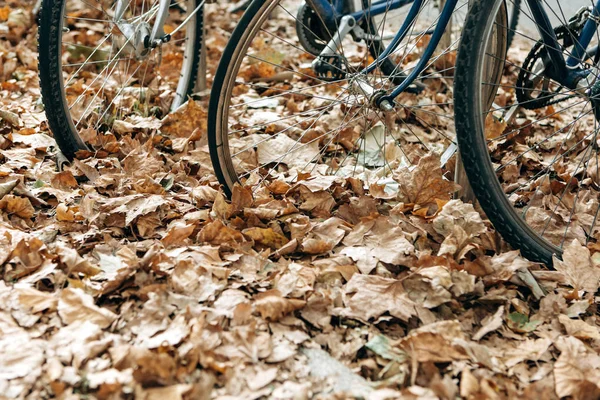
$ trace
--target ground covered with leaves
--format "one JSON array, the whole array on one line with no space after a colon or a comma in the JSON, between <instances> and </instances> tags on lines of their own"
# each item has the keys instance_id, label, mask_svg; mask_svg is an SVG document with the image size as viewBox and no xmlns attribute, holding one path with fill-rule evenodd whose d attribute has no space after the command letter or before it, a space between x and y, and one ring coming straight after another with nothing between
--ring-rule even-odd
<instances>
[{"instance_id":1,"label":"ground covered with leaves","mask_svg":"<svg viewBox=\"0 0 600 400\"><path fill-rule=\"evenodd\" d=\"M257 192L237 186L230 201L225 199L212 173L206 141L206 98L190 101L175 113L150 125L124 126L122 135L98 138L102 151L57 170L56 147L41 107L36 58L36 28L30 5L10 0L0 7L0 290L0 398L291 399L360 397L370 399L446 399L561 398L594 399L600 397L600 364L596 298L600 277L600 256L575 241L567 246L563 261L555 261L553 270L530 262L506 246L474 206L448 197L454 185L443 178L439 159L432 155L421 158L415 170L399 169L393 175L401 190L392 196L374 186L368 192L358 179L299 176L296 182L275 181ZM234 23L223 5L208 7L208 68L212 72Z\"/></svg>"}]
</instances>

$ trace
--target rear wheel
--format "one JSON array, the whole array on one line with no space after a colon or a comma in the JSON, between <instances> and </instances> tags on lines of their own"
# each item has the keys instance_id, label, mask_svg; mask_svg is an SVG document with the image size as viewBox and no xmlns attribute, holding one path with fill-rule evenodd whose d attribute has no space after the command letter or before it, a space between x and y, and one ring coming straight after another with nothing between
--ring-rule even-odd
<instances>
[{"instance_id":1,"label":"rear wheel","mask_svg":"<svg viewBox=\"0 0 600 400\"><path fill-rule=\"evenodd\" d=\"M39 41L39 69L42 97L49 125L63 154L71 159L80 150L94 150L94 146L103 141L99 138L106 134L114 134L114 122L122 120L134 123L142 118L153 116L161 117L182 104L192 92L196 79L202 35L202 8L168 42L155 48L144 46L144 38L152 30L158 9L159 0L135 0L128 3L120 26L114 23L115 8L119 2L111 0L99 0L92 3L84 0L44 0L40 18ZM172 1L164 28L166 33L175 30L197 6L201 0ZM136 33L127 35L128 29Z\"/></svg>"},{"instance_id":2,"label":"rear wheel","mask_svg":"<svg viewBox=\"0 0 600 400\"><path fill-rule=\"evenodd\" d=\"M589 245L596 244L600 236L597 222L600 209L600 172L598 126L600 87L596 82L598 71L593 50L582 61L590 83L586 94L574 91L546 77L545 70L551 67L545 48L539 41L535 26L524 26L515 32L515 46L526 51L511 51L501 59L488 51L489 44L505 27L494 22L502 7L503 0L475 0L465 26L465 37L460 46L455 87L456 107L456 122L459 146L467 175L480 204L496 228L508 242L532 260L551 263L553 255L561 255L563 246L576 240ZM568 24L570 15L565 15L559 3L557 9L545 8L549 16L564 25L555 29L563 55L568 56L581 27ZM501 80L490 80L486 75L487 63L499 61L503 64ZM596 32L588 49L597 49L599 36ZM491 93L493 101L484 101ZM520 9L527 16L528 10Z\"/></svg>"}]
</instances>

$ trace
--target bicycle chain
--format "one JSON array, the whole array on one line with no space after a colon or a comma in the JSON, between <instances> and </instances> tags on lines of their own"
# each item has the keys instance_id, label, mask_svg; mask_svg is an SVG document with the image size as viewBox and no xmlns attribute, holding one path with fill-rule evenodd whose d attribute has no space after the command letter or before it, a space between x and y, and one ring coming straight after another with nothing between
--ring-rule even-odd
<instances>
[{"instance_id":1,"label":"bicycle chain","mask_svg":"<svg viewBox=\"0 0 600 400\"><path fill-rule=\"evenodd\" d=\"M545 45L540 39L533 47L528 54L523 63L517 79L516 97L520 105L526 109L532 110L560 103L578 96L574 94L558 99L552 99L561 92L559 91L553 92L542 91L538 97L532 99L528 94L534 89L528 85L529 77L533 74L532 70L539 57L544 57L546 53ZM583 27L583 22L579 22L566 25L561 25L554 29L558 41L562 41L565 49L573 45L572 37L578 37Z\"/></svg>"}]
</instances>

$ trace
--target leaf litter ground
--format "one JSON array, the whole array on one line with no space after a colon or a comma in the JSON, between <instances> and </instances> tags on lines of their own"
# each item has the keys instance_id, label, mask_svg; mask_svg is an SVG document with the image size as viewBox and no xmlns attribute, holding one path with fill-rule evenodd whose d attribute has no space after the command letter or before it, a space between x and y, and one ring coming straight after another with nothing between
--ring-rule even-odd
<instances>
[{"instance_id":1,"label":"leaf litter ground","mask_svg":"<svg viewBox=\"0 0 600 400\"><path fill-rule=\"evenodd\" d=\"M600 256L575 241L566 246L564 261L555 261L554 270L529 262L504 244L487 221L472 205L448 198L453 186L443 179L438 157L424 156L413 171L400 169L393 175L400 189L393 197L376 185L367 190L355 179L306 177L292 183L276 180L257 193L237 186L230 202L224 198L212 173L205 136L206 100L192 101L164 120L122 121L116 137L99 139L100 156L78 159L58 173L55 161L55 144L41 108L36 66L36 30L29 6L12 0L0 8L0 394L5 398L274 399L338 398L407 399L599 398L600 394L600 337L595 296L600 278ZM208 70L213 73L229 32L235 24L222 6L209 6Z\"/></svg>"}]
</instances>

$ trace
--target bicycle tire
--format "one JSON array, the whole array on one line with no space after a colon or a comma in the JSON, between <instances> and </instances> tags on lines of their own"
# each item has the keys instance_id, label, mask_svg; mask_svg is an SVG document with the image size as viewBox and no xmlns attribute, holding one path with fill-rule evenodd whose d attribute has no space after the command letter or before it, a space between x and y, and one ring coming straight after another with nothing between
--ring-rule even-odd
<instances>
[{"instance_id":1,"label":"bicycle tire","mask_svg":"<svg viewBox=\"0 0 600 400\"><path fill-rule=\"evenodd\" d=\"M478 201L495 228L510 245L520 250L524 256L531 260L551 265L553 256L560 256L561 250L542 239L517 213L505 194L498 180L488 149L488 145L481 125L479 110L481 106L479 97L480 83L474 78L481 73L481 65L477 62L485 53L484 40L473 40L473 38L484 38L491 26L490 19L499 0L475 0L466 21L461 42L457 62L455 85L455 119L458 142L464 167L470 183Z\"/></svg>"},{"instance_id":2,"label":"bicycle tire","mask_svg":"<svg viewBox=\"0 0 600 400\"><path fill-rule=\"evenodd\" d=\"M522 0L512 0L512 4L513 4L510 17L510 22L507 41L509 47L510 47L514 38L514 35L518 25L520 14L520 7Z\"/></svg>"},{"instance_id":3,"label":"bicycle tire","mask_svg":"<svg viewBox=\"0 0 600 400\"><path fill-rule=\"evenodd\" d=\"M50 129L63 155L69 160L73 159L78 151L89 149L79 135L69 111L63 81L61 56L63 15L67 0L43 0L39 15L38 52L39 68L39 78L42 100ZM202 44L204 7L202 6L189 23L195 26L192 43L186 50L189 54L184 54L184 59L190 59L191 65L187 78L180 74L180 78L187 79L187 87L184 92L186 97L192 94L196 82ZM174 100L173 105L182 103L185 99ZM200 0L196 0L196 4L200 4Z\"/></svg>"}]
</instances>

